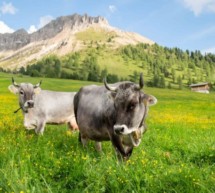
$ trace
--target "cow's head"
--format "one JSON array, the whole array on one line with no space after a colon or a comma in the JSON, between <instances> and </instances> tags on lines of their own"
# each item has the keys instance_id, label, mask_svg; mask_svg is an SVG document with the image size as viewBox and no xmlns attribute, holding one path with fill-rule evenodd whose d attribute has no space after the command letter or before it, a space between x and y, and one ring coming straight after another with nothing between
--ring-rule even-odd
<instances>
[{"instance_id":1,"label":"cow's head","mask_svg":"<svg viewBox=\"0 0 215 193\"><path fill-rule=\"evenodd\" d=\"M114 106L116 113L116 122L113 128L115 133L122 136L123 141L125 145L129 145L138 146L141 140L141 134L145 131L144 124L144 120L146 117L148 111L148 107L157 103L157 99L152 95L148 95L141 91L144 85L142 74L140 76L139 85L132 82L122 82L119 86L115 87L111 86L107 84L106 80L104 80L104 84L106 88L111 92L111 97L114 101Z\"/></svg>"},{"instance_id":2,"label":"cow's head","mask_svg":"<svg viewBox=\"0 0 215 193\"><path fill-rule=\"evenodd\" d=\"M28 111L28 108L33 108L34 106L34 98L35 94L38 94L41 90L40 86L42 81L39 81L41 82L35 85L30 84L32 83L25 83L17 84L14 80L14 78L12 78L12 86L11 84L8 88L12 93L20 95L19 96L19 104L23 111L26 112Z\"/></svg>"}]
</instances>

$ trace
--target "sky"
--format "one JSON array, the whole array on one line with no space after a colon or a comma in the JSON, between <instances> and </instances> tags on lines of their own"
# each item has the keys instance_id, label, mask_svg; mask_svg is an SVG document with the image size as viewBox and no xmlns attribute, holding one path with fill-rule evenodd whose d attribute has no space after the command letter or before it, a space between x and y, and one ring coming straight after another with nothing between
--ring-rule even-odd
<instances>
[{"instance_id":1,"label":"sky","mask_svg":"<svg viewBox=\"0 0 215 193\"><path fill-rule=\"evenodd\" d=\"M162 46L171 47L177 47L183 50L188 50L192 51L199 50L204 54L210 52L215 54L215 0L108 0L47 0L0 0L0 33L13 32L22 28L31 33L39 29L55 18L62 16L70 15L77 13L82 15L87 14L91 16L102 16L106 18L110 25L121 29L125 31L134 32L138 33L152 40Z\"/></svg>"}]
</instances>

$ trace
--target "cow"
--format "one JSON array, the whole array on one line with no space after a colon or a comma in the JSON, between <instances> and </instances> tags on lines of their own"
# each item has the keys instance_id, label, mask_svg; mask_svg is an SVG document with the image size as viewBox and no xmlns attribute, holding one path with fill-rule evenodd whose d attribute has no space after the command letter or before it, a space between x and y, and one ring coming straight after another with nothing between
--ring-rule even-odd
<instances>
[{"instance_id":1,"label":"cow","mask_svg":"<svg viewBox=\"0 0 215 193\"><path fill-rule=\"evenodd\" d=\"M147 115L149 106L156 104L157 100L154 96L146 94L141 90L144 85L143 77L141 73L140 77L139 84L128 81L120 82L109 85L104 78L104 85L101 86L91 85L83 87L76 93L74 100L74 108L76 120L79 128L79 139L84 146L86 146L88 140L95 140L96 150L101 151L101 142L110 140L116 151L118 156L126 160L129 158L132 152L133 148L139 146L142 134L146 131L145 123L145 119Z\"/></svg>"},{"instance_id":2,"label":"cow","mask_svg":"<svg viewBox=\"0 0 215 193\"><path fill-rule=\"evenodd\" d=\"M31 83L25 83L17 84L12 77L12 84L8 88L13 94L18 94L19 98L19 104L20 108L16 112L20 109L22 110L24 117L24 125L28 130L35 129L36 134L43 134L46 123L49 124L61 124L68 123L69 128L73 130L78 129L75 118L74 113L73 99L76 93L74 92L60 92L45 90L40 89L41 82L33 86Z\"/></svg>"}]
</instances>

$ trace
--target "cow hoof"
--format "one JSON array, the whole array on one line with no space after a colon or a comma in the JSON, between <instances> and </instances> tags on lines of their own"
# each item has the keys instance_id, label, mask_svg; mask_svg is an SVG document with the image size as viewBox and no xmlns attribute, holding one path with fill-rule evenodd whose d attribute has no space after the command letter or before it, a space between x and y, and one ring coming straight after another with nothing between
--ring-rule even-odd
<instances>
[{"instance_id":1,"label":"cow hoof","mask_svg":"<svg viewBox=\"0 0 215 193\"><path fill-rule=\"evenodd\" d=\"M35 130L35 133L38 135L43 136L43 131L37 130Z\"/></svg>"}]
</instances>

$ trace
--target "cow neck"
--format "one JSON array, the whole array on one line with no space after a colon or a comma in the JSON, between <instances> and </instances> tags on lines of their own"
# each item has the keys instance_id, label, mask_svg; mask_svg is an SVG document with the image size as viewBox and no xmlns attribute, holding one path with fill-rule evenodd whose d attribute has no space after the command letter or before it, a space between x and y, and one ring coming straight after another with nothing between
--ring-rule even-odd
<instances>
[{"instance_id":1,"label":"cow neck","mask_svg":"<svg viewBox=\"0 0 215 193\"><path fill-rule=\"evenodd\" d=\"M28 112L28 110L25 110L23 107L22 110L26 115Z\"/></svg>"},{"instance_id":2,"label":"cow neck","mask_svg":"<svg viewBox=\"0 0 215 193\"><path fill-rule=\"evenodd\" d=\"M24 114L28 113L28 107L26 110L23 105L19 107L22 109L23 113L26 113Z\"/></svg>"}]
</instances>

